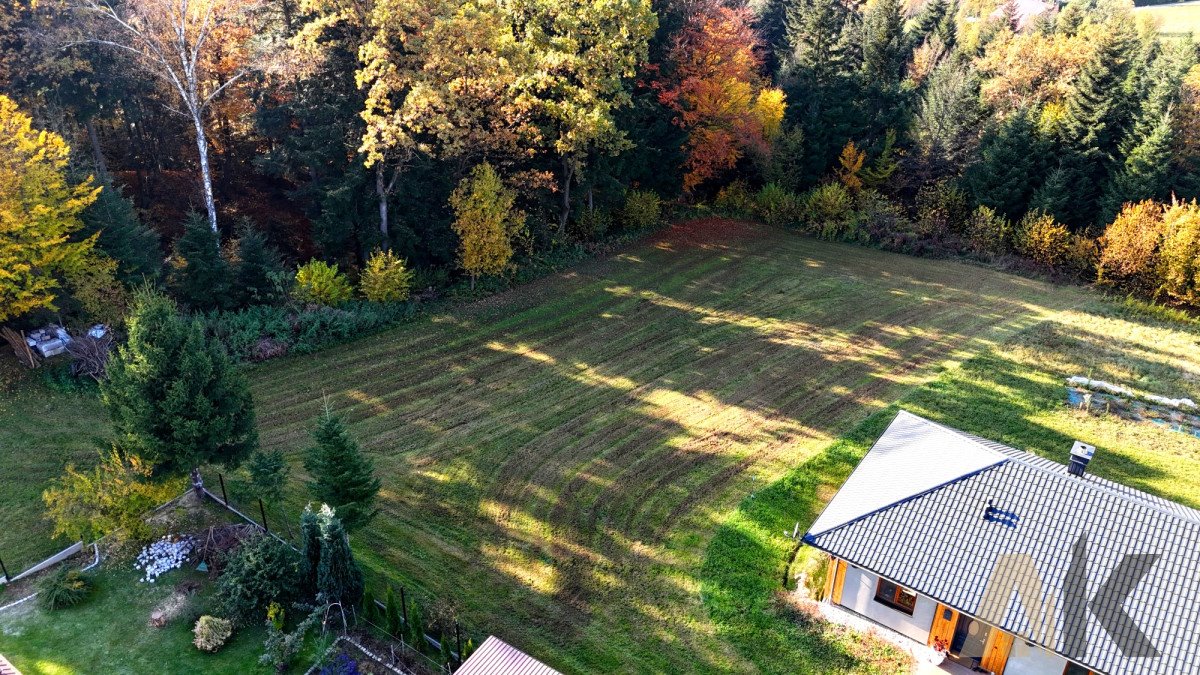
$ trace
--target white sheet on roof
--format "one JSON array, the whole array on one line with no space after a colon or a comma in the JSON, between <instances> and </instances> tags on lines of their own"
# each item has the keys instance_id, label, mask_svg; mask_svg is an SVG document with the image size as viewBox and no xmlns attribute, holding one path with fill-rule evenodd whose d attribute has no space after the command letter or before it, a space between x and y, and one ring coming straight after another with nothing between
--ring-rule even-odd
<instances>
[{"instance_id":1,"label":"white sheet on roof","mask_svg":"<svg viewBox=\"0 0 1200 675\"><path fill-rule=\"evenodd\" d=\"M816 536L905 499L1004 461L1005 455L939 425L902 410L893 421L810 528L808 533Z\"/></svg>"}]
</instances>

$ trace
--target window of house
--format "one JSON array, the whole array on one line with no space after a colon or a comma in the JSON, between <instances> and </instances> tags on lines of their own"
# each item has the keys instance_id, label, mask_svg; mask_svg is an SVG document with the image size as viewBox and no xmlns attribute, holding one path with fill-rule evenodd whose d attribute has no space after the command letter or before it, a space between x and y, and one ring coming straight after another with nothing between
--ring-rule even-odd
<instances>
[{"instance_id":1,"label":"window of house","mask_svg":"<svg viewBox=\"0 0 1200 675\"><path fill-rule=\"evenodd\" d=\"M1064 675L1091 675L1091 671L1088 669L1073 663L1068 663L1064 671Z\"/></svg>"},{"instance_id":2,"label":"window of house","mask_svg":"<svg viewBox=\"0 0 1200 675\"><path fill-rule=\"evenodd\" d=\"M916 592L880 578L876 590L875 601L909 615L913 615L917 597Z\"/></svg>"}]
</instances>

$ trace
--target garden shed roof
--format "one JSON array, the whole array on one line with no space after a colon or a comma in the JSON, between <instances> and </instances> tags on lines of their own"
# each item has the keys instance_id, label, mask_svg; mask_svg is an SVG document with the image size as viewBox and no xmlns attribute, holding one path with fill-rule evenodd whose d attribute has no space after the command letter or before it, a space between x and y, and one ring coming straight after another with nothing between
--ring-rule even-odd
<instances>
[{"instance_id":1,"label":"garden shed roof","mask_svg":"<svg viewBox=\"0 0 1200 675\"><path fill-rule=\"evenodd\" d=\"M559 675L558 671L553 669L518 649L493 636L489 636L476 651L472 653L455 673L457 675Z\"/></svg>"}]
</instances>

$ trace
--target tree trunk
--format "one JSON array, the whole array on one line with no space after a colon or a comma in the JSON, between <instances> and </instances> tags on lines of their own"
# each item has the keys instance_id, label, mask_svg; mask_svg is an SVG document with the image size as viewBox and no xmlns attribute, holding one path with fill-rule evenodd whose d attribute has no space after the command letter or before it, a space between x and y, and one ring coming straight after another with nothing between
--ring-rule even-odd
<instances>
[{"instance_id":1,"label":"tree trunk","mask_svg":"<svg viewBox=\"0 0 1200 675\"><path fill-rule=\"evenodd\" d=\"M377 195L380 221L379 226L382 239L382 247L385 251L389 249L390 240L389 235L388 191L385 180L385 172L384 163L381 161L376 164L376 191Z\"/></svg>"},{"instance_id":2,"label":"tree trunk","mask_svg":"<svg viewBox=\"0 0 1200 675\"><path fill-rule=\"evenodd\" d=\"M198 497L203 497L204 485L203 478L201 473L199 467L194 467L190 473L190 478L192 483L192 487Z\"/></svg>"},{"instance_id":3,"label":"tree trunk","mask_svg":"<svg viewBox=\"0 0 1200 675\"><path fill-rule=\"evenodd\" d=\"M205 203L211 229L214 233L218 233L217 216L208 153L207 139L201 114L197 112L192 115L196 136Z\"/></svg>"},{"instance_id":4,"label":"tree trunk","mask_svg":"<svg viewBox=\"0 0 1200 675\"><path fill-rule=\"evenodd\" d=\"M569 156L563 156L562 160L563 170L562 191L561 205L559 219L559 234L565 232L570 213L570 187L573 179L574 169L574 164Z\"/></svg>"},{"instance_id":5,"label":"tree trunk","mask_svg":"<svg viewBox=\"0 0 1200 675\"><path fill-rule=\"evenodd\" d=\"M107 179L108 175L108 169L99 141L93 120L89 118L86 123L85 126L92 149L94 159L96 166L97 172L102 179Z\"/></svg>"}]
</instances>

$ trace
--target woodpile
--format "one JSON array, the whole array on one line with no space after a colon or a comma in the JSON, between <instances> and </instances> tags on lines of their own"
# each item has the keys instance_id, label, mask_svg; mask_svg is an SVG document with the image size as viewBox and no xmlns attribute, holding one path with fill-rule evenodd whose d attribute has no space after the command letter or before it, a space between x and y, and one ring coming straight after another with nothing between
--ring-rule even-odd
<instances>
[{"instance_id":1,"label":"woodpile","mask_svg":"<svg viewBox=\"0 0 1200 675\"><path fill-rule=\"evenodd\" d=\"M27 343L23 332L19 333L6 326L0 328L0 335L11 347L19 362L30 369L40 366L40 360L32 351Z\"/></svg>"}]
</instances>

